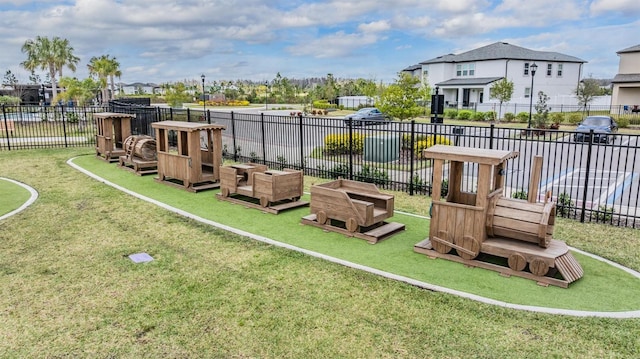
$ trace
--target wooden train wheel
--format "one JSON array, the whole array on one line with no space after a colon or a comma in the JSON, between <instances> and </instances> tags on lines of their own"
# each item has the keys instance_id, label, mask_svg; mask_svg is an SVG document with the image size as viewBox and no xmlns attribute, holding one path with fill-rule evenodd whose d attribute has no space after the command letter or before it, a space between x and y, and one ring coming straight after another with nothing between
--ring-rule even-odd
<instances>
[{"instance_id":1,"label":"wooden train wheel","mask_svg":"<svg viewBox=\"0 0 640 359\"><path fill-rule=\"evenodd\" d=\"M526 259L522 254L518 253L512 253L508 258L508 267L515 271L522 271L526 266Z\"/></svg>"},{"instance_id":2,"label":"wooden train wheel","mask_svg":"<svg viewBox=\"0 0 640 359\"><path fill-rule=\"evenodd\" d=\"M456 248L456 252L461 258L469 260L473 259L477 257L480 251L480 242L473 237L469 236L465 236L462 238L454 241L457 246L462 248Z\"/></svg>"},{"instance_id":3,"label":"wooden train wheel","mask_svg":"<svg viewBox=\"0 0 640 359\"><path fill-rule=\"evenodd\" d=\"M267 197L265 196L261 196L260 199L260 205L263 207L267 207L269 205L269 201Z\"/></svg>"},{"instance_id":4,"label":"wooden train wheel","mask_svg":"<svg viewBox=\"0 0 640 359\"><path fill-rule=\"evenodd\" d=\"M346 221L346 229L350 232L352 233L357 231L359 226L356 219L352 217Z\"/></svg>"},{"instance_id":5,"label":"wooden train wheel","mask_svg":"<svg viewBox=\"0 0 640 359\"><path fill-rule=\"evenodd\" d=\"M535 275L539 276L543 276L547 274L549 270L549 266L547 264L543 259L539 258L535 258L530 262L529 267L530 271Z\"/></svg>"},{"instance_id":6,"label":"wooden train wheel","mask_svg":"<svg viewBox=\"0 0 640 359\"><path fill-rule=\"evenodd\" d=\"M324 225L327 221L327 216L326 212L322 211L318 211L316 214L316 219L318 223Z\"/></svg>"},{"instance_id":7,"label":"wooden train wheel","mask_svg":"<svg viewBox=\"0 0 640 359\"><path fill-rule=\"evenodd\" d=\"M435 250L439 253L445 254L451 251L452 247L447 244L453 242L451 238L449 238L448 232L443 230L438 231L438 236L433 236L431 239L431 244L434 250Z\"/></svg>"},{"instance_id":8,"label":"wooden train wheel","mask_svg":"<svg viewBox=\"0 0 640 359\"><path fill-rule=\"evenodd\" d=\"M225 197L229 197L230 193L230 192L229 188L223 187L221 189L221 196L227 198Z\"/></svg>"}]
</instances>

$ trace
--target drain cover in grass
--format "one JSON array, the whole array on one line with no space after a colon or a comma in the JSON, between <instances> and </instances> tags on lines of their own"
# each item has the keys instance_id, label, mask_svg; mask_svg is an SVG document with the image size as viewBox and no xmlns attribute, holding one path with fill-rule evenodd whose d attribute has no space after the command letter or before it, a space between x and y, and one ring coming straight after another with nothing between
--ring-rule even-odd
<instances>
[{"instance_id":1,"label":"drain cover in grass","mask_svg":"<svg viewBox=\"0 0 640 359\"><path fill-rule=\"evenodd\" d=\"M149 254L142 252L143 253L138 253L129 255L129 258L135 263L140 263L149 262L153 260L153 256L152 258Z\"/></svg>"}]
</instances>

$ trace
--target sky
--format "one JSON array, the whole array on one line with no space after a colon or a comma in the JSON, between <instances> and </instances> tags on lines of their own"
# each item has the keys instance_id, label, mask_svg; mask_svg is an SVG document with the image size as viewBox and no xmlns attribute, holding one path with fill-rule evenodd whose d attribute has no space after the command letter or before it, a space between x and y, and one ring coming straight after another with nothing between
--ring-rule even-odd
<instances>
[{"instance_id":1,"label":"sky","mask_svg":"<svg viewBox=\"0 0 640 359\"><path fill-rule=\"evenodd\" d=\"M27 83L29 75L20 65L27 57L20 49L26 40L41 36L67 38L80 60L75 73L65 68L63 75L82 79L88 77L87 64L92 56L110 55L118 60L122 74L120 81L124 83L140 82L160 84L199 79L203 73L207 81L236 80L271 81L278 75L292 79L323 77L330 73L337 78L361 78L391 83L405 67L449 53L457 54L499 41L535 50L558 52L585 60L585 77L612 78L617 74L619 58L615 52L640 44L640 7L637 0L393 0L389 1L359 0L320 1L308 0L44 0L40 1L0 0L0 75L10 70L23 82Z\"/></svg>"}]
</instances>

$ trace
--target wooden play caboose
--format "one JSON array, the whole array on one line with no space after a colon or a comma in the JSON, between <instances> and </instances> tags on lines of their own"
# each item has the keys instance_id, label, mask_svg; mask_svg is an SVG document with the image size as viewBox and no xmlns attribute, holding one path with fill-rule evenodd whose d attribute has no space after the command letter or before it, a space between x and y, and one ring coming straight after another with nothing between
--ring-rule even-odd
<instances>
[{"instance_id":1,"label":"wooden play caboose","mask_svg":"<svg viewBox=\"0 0 640 359\"><path fill-rule=\"evenodd\" d=\"M151 124L156 133L157 149L157 181L182 188L188 191L195 192L208 189L218 188L220 184L220 167L222 163L222 131L226 127L222 125L174 121L164 121Z\"/></svg>"},{"instance_id":2,"label":"wooden play caboose","mask_svg":"<svg viewBox=\"0 0 640 359\"><path fill-rule=\"evenodd\" d=\"M105 160L111 162L118 161L120 156L125 155L124 142L131 134L131 120L136 116L131 114L121 113L103 112L105 113L97 113L93 114L97 130L96 139L96 155Z\"/></svg>"},{"instance_id":3,"label":"wooden play caboose","mask_svg":"<svg viewBox=\"0 0 640 359\"><path fill-rule=\"evenodd\" d=\"M443 258L474 266L495 270L506 275L513 275L535 280L541 284L564 287L583 276L582 268L569 251L564 242L553 239L553 228L555 220L555 205L547 196L544 203L538 202L538 190L542 166L542 157L534 158L529 186L528 200L516 199L505 197L504 176L506 172L506 161L518 157L518 152L437 145L423 151L424 157L433 159L432 205L429 237L413 246L415 251L433 257ZM448 192L446 201L440 200L444 171L448 164ZM464 179L478 180L475 192L462 190ZM465 169L469 172L465 178Z\"/></svg>"}]
</instances>

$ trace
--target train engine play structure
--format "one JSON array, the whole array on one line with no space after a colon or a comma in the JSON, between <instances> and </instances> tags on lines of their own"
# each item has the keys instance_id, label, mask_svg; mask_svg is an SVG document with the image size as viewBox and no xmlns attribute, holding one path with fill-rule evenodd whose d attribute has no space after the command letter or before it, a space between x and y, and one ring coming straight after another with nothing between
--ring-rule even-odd
<instances>
[{"instance_id":1,"label":"train engine play structure","mask_svg":"<svg viewBox=\"0 0 640 359\"><path fill-rule=\"evenodd\" d=\"M555 218L555 203L550 200L550 194L545 195L545 202L538 202L538 191L542 169L542 157L536 156L533 161L527 200L505 197L504 175L506 171L506 161L518 157L518 152L437 145L424 150L424 157L433 159L433 177L431 219L429 237L414 246L414 251L435 258L442 258L462 263L468 266L494 270L506 276L513 275L537 281L540 285L553 285L565 288L583 276L583 270L564 242L552 238ZM446 169L448 169L448 190L446 201L441 200L442 179ZM475 192L463 191L463 182L477 179ZM468 173L464 176L465 168L467 172L476 171L476 177Z\"/></svg>"}]
</instances>

